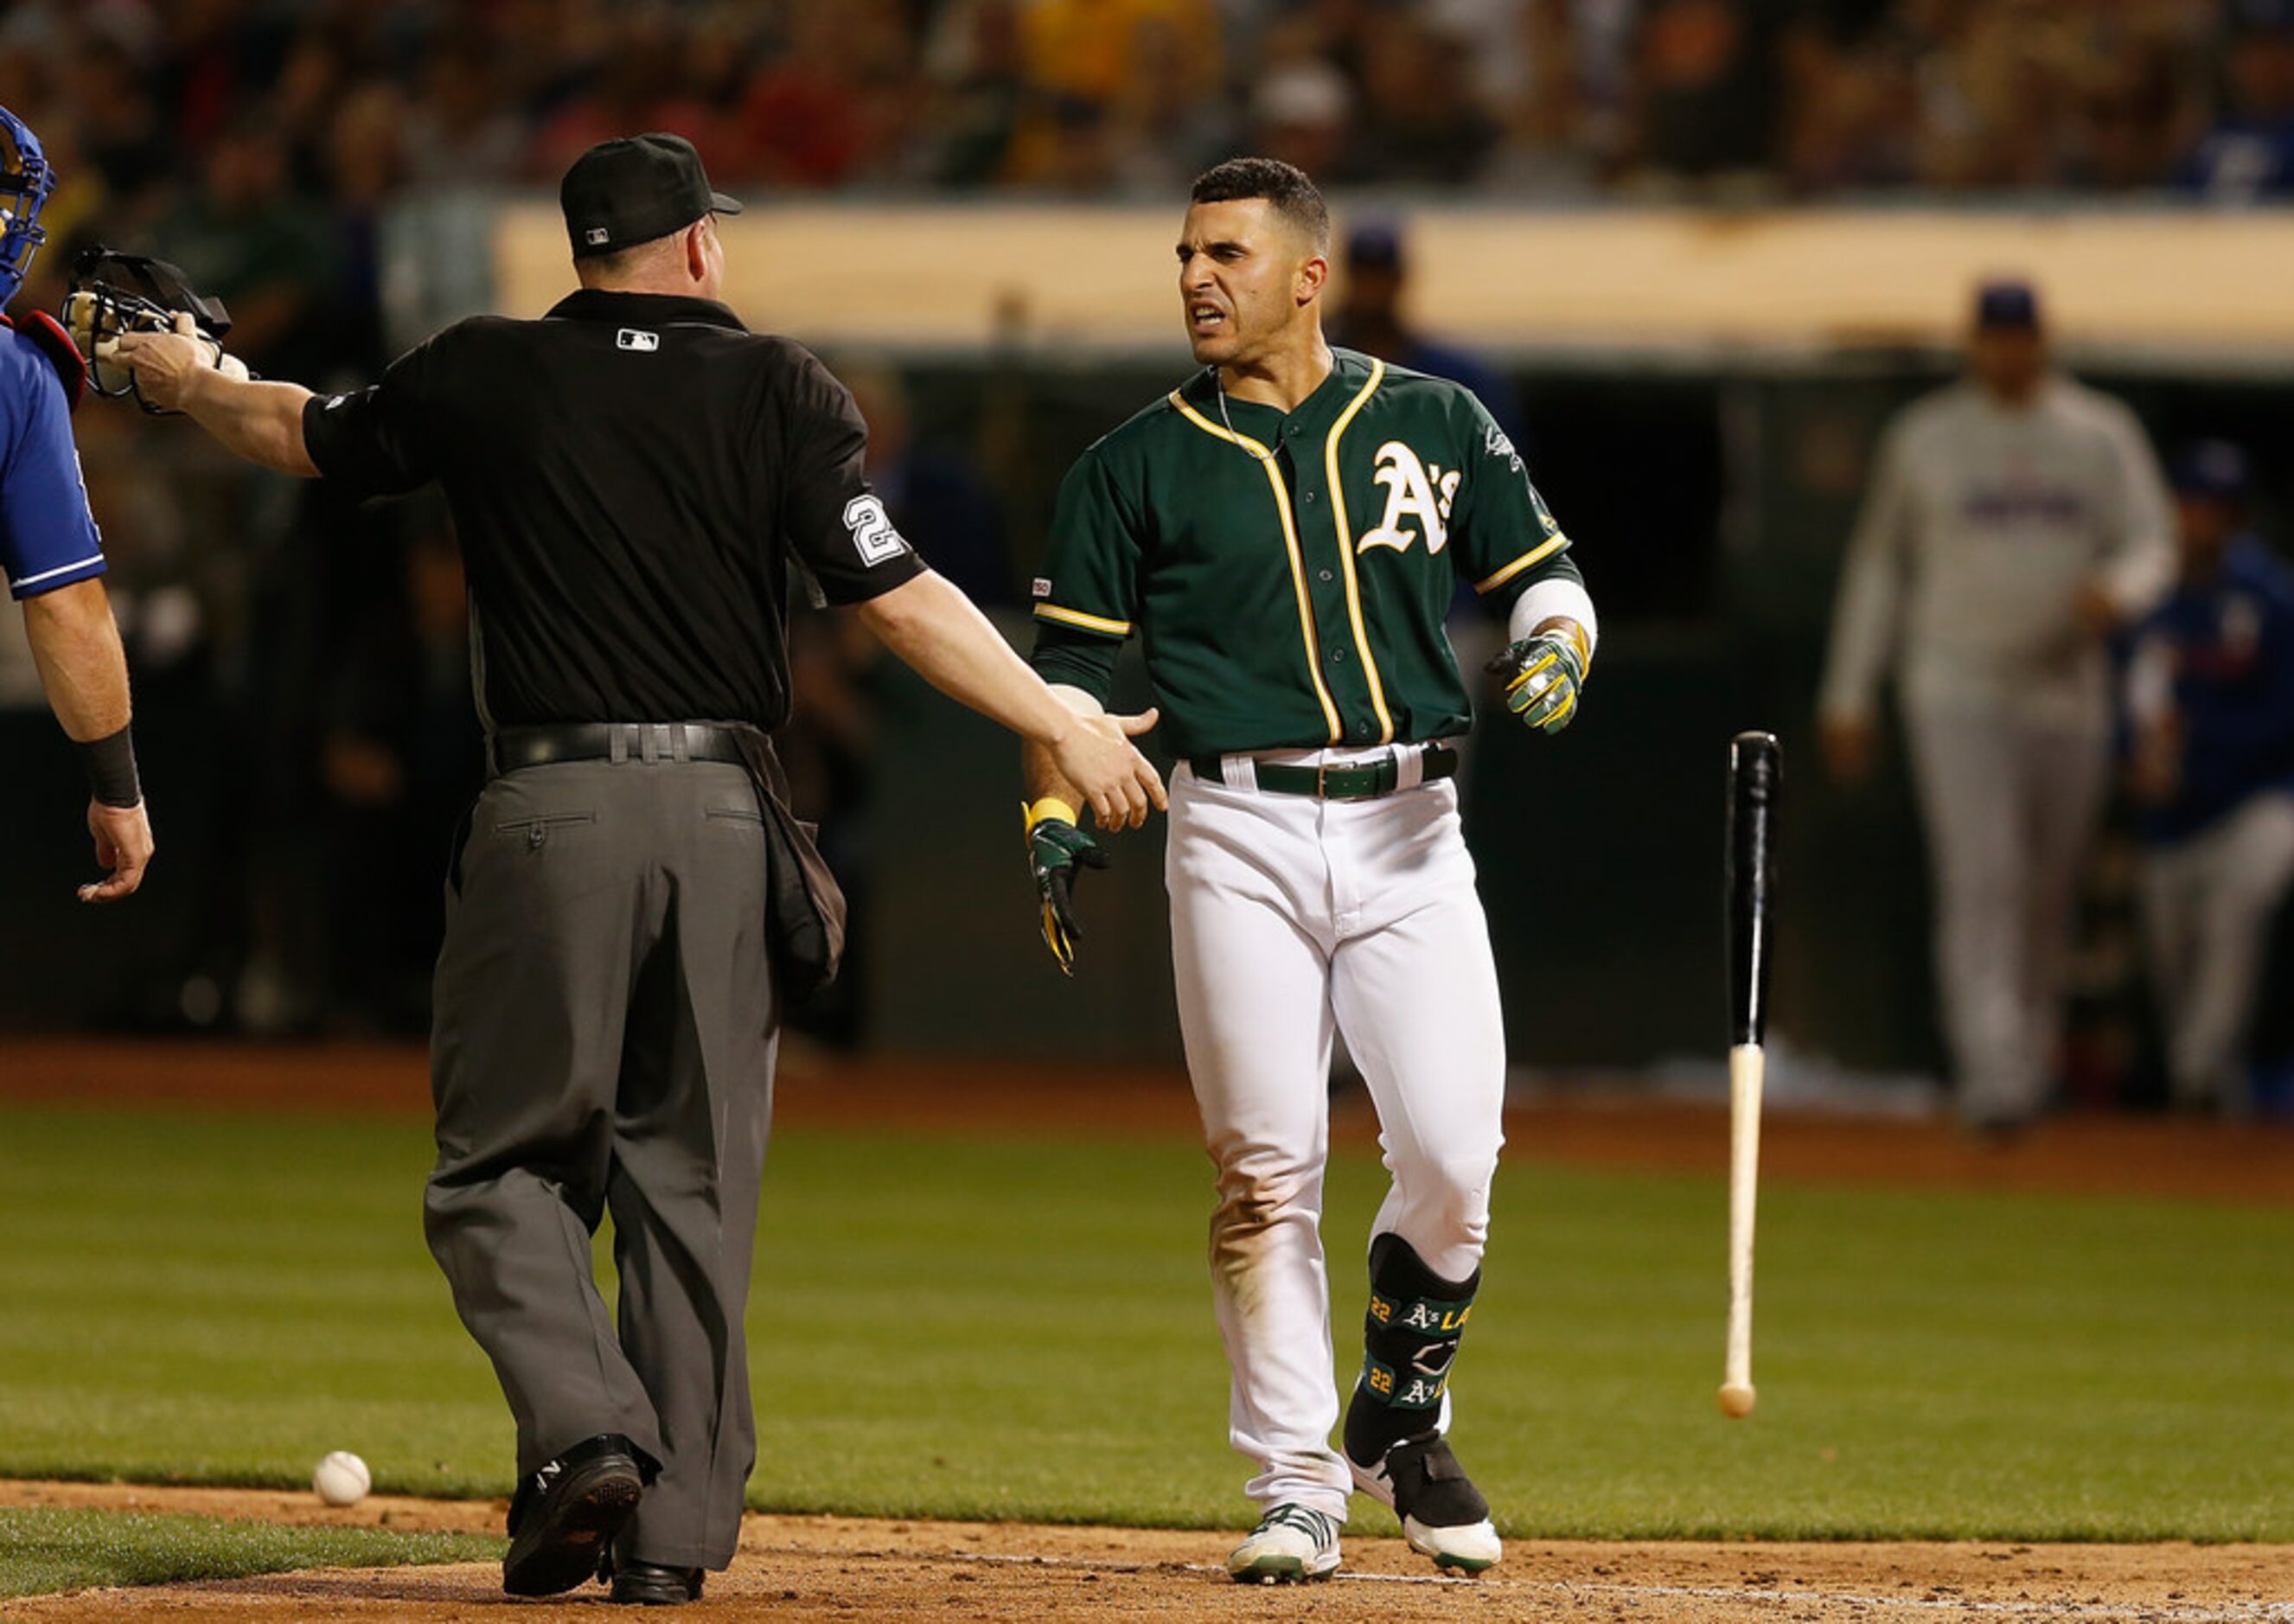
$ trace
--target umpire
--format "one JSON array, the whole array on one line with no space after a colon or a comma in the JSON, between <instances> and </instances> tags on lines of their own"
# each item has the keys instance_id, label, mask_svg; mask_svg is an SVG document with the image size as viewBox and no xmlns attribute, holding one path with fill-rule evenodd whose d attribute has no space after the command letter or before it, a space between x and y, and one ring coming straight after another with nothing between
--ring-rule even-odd
<instances>
[{"instance_id":1,"label":"umpire","mask_svg":"<svg viewBox=\"0 0 2294 1624\"><path fill-rule=\"evenodd\" d=\"M438 1159L427 1192L426 1229L465 1324L492 1359L517 1422L519 1473L503 1587L515 1595L554 1594L609 1571L616 1603L682 1603L732 1559L755 1441L743 1330L781 999L831 971L842 906L777 793L766 735L791 709L785 628L793 563L943 690L1053 751L1111 825L1143 823L1162 787L1125 736L1152 726L1152 714L1092 724L1061 706L964 597L923 567L862 480L865 429L848 391L798 344L751 333L719 298L725 265L714 218L740 206L712 190L689 143L654 134L592 147L566 173L560 194L582 287L539 321L472 318L417 347L369 389L321 398L291 384L231 379L173 334L120 340L146 399L183 410L229 448L268 466L380 496L441 480L460 531L471 595L476 689L493 775L459 831L435 984L432 1059ZM607 1210L614 1220L618 1326L591 1277L590 1238Z\"/></svg>"}]
</instances>

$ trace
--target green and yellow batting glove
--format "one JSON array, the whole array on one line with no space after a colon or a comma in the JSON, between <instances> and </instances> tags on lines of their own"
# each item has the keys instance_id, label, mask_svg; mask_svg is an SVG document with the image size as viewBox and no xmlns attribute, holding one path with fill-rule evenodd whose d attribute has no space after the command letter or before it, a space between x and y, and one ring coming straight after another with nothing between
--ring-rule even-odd
<instances>
[{"instance_id":1,"label":"green and yellow batting glove","mask_svg":"<svg viewBox=\"0 0 2294 1624\"><path fill-rule=\"evenodd\" d=\"M1103 869L1110 866L1108 855L1077 825L1077 810L1062 800L1047 796L1023 809L1028 853L1041 906L1041 931L1046 945L1062 973L1072 976L1076 942L1082 934L1072 913L1073 886L1078 868Z\"/></svg>"},{"instance_id":2,"label":"green and yellow batting glove","mask_svg":"<svg viewBox=\"0 0 2294 1624\"><path fill-rule=\"evenodd\" d=\"M1549 735L1562 730L1574 717L1590 655L1582 633L1572 626L1558 625L1513 643L1489 663L1486 670L1505 679L1503 691L1508 709L1527 725Z\"/></svg>"}]
</instances>

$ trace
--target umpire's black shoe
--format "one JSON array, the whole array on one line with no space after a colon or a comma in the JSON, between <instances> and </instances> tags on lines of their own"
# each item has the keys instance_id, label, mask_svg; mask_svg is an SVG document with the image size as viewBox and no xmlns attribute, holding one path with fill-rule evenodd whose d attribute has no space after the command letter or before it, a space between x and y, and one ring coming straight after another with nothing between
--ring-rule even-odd
<instances>
[{"instance_id":1,"label":"umpire's black shoe","mask_svg":"<svg viewBox=\"0 0 2294 1624\"><path fill-rule=\"evenodd\" d=\"M586 1440L541 1468L520 1485L508 1517L511 1544L503 1563L503 1588L513 1595L545 1595L569 1590L598 1573L601 1554L635 1512L646 1482L634 1446L621 1434L604 1434Z\"/></svg>"},{"instance_id":2,"label":"umpire's black shoe","mask_svg":"<svg viewBox=\"0 0 2294 1624\"><path fill-rule=\"evenodd\" d=\"M639 1561L615 1562L611 1577L611 1601L619 1604L663 1606L680 1604L701 1598L704 1571L699 1568L677 1568Z\"/></svg>"}]
</instances>

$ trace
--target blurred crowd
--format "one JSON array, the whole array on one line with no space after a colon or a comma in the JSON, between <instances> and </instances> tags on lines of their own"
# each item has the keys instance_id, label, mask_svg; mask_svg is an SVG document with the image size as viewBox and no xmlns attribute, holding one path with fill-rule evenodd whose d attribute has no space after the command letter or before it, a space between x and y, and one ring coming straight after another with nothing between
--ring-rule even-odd
<instances>
[{"instance_id":1,"label":"blurred crowd","mask_svg":"<svg viewBox=\"0 0 2294 1624\"><path fill-rule=\"evenodd\" d=\"M371 379L393 353L383 316L391 206L416 192L552 186L571 157L598 138L652 127L689 134L718 182L738 194L940 192L1170 200L1200 168L1243 149L1289 158L1329 184L1486 198L1737 202L1891 195L1952 200L2028 192L2179 197L2223 206L2294 199L2294 0L16 0L0 12L0 100L39 132L63 181L45 217L52 239L19 305L54 309L76 246L97 240L168 258L232 309L231 348L258 371L328 388ZM425 1011L440 853L478 773L459 561L442 509L419 502L364 512L313 486L249 477L191 435L147 434L134 411L110 405L75 420L175 848L216 853L134 984L165 991L161 1007L116 1008L116 1018L293 1031L344 1024L416 1030ZM835 356L872 426L870 475L906 535L981 603L1013 605L1029 484L1008 466L1014 403L974 413L963 437L919 434L903 374L880 361ZM857 902L866 888L874 648L829 616L798 631L801 714L783 748ZM1398 229L1372 217L1348 241L1335 339L1473 385L1510 427L1522 410L1505 375L1406 326ZM32 716L39 692L0 630L0 715ZM819 1016L834 1038L860 1034L859 974Z\"/></svg>"},{"instance_id":2,"label":"blurred crowd","mask_svg":"<svg viewBox=\"0 0 2294 1624\"><path fill-rule=\"evenodd\" d=\"M552 183L572 156L596 139L651 126L688 133L720 181L754 191L1011 190L1061 196L1165 194L1210 162L1245 148L1291 159L1327 184L1460 188L1488 195L1803 197L1894 191L2176 190L2235 203L2294 192L2294 0L16 0L0 21L0 100L40 129L72 187L59 210L199 233L216 213L248 213L290 194L326 200L328 229L280 229L272 248L356 283L378 205L402 186ZM252 312L267 333L293 313Z\"/></svg>"}]
</instances>

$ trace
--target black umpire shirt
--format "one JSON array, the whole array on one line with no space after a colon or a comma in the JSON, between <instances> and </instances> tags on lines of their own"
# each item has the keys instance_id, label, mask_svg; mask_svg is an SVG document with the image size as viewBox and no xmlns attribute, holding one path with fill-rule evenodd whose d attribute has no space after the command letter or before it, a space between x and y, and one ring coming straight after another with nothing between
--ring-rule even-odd
<instances>
[{"instance_id":1,"label":"black umpire shirt","mask_svg":"<svg viewBox=\"0 0 2294 1624\"><path fill-rule=\"evenodd\" d=\"M569 295L539 322L479 316L451 326L402 357L367 390L312 399L302 419L306 451L322 476L362 496L397 494L440 479L458 526L471 597L476 694L488 729L562 722L715 720L780 726L790 706L785 630L790 557L804 565L834 604L862 602L917 576L924 567L862 479L866 428L849 392L801 345L749 331L725 305L692 298L586 290Z\"/></svg>"}]
</instances>

